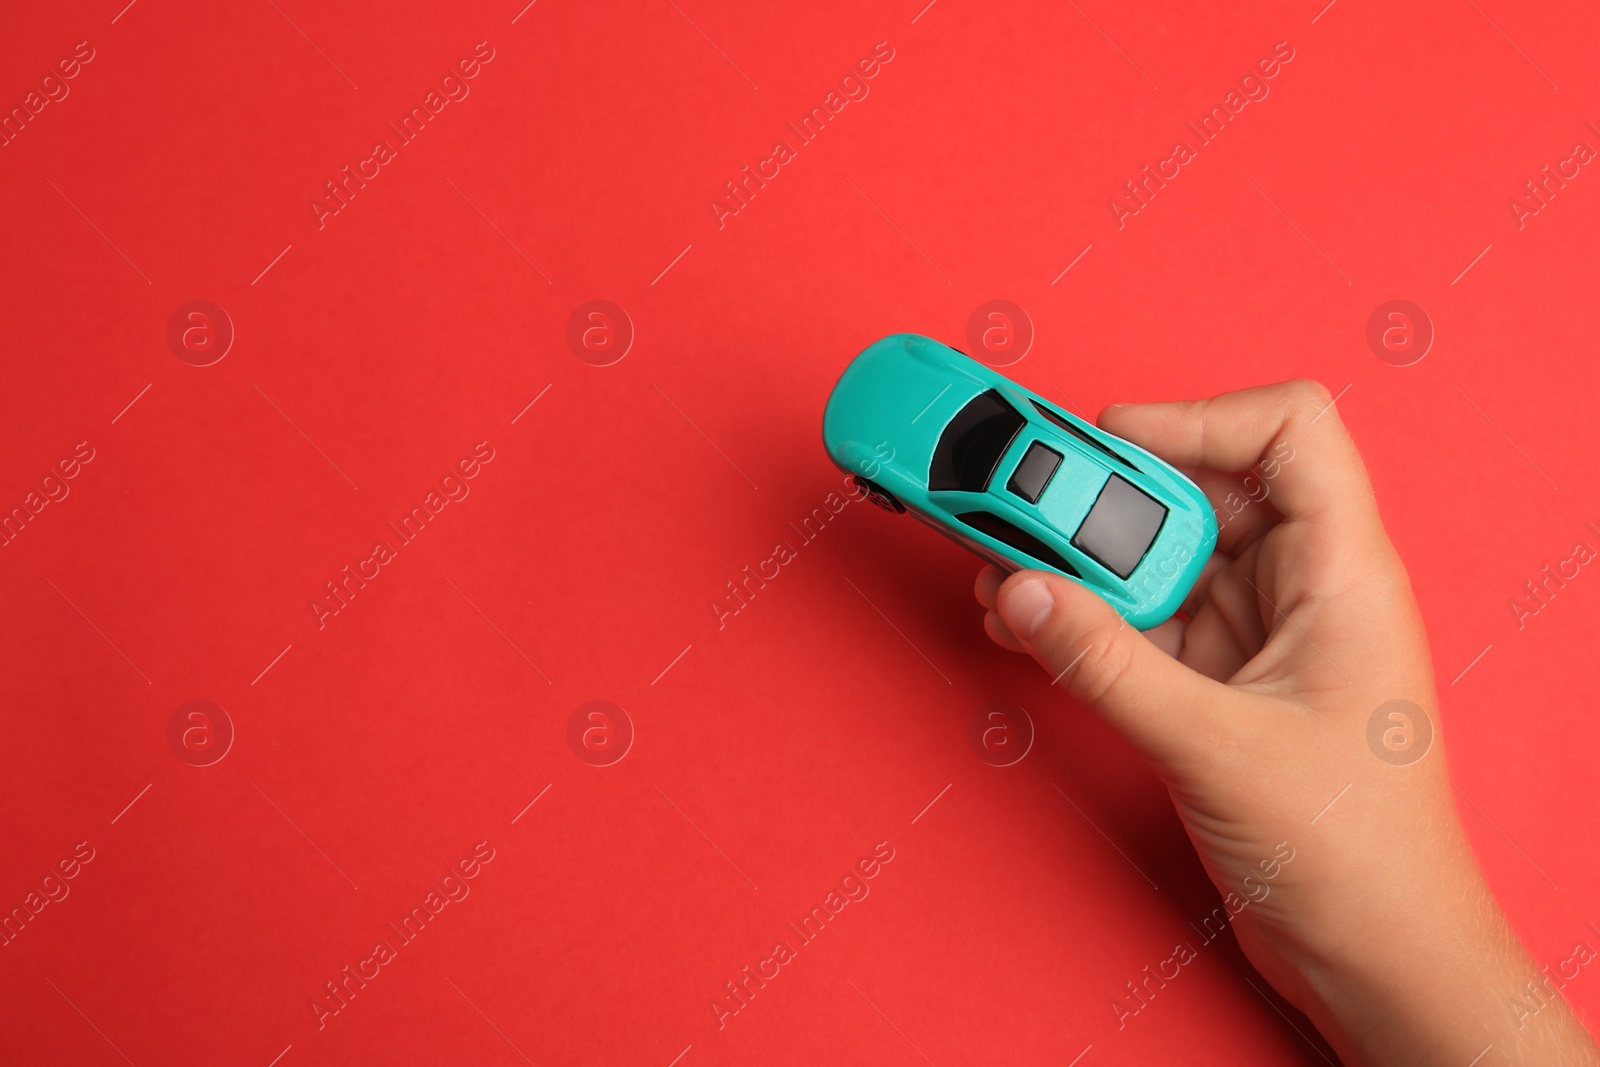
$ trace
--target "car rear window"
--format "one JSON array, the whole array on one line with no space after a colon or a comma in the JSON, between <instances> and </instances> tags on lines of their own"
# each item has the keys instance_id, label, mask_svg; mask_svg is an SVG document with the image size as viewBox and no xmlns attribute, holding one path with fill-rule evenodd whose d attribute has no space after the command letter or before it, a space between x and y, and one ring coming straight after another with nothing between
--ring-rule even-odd
<instances>
[{"instance_id":1,"label":"car rear window","mask_svg":"<svg viewBox=\"0 0 1600 1067\"><path fill-rule=\"evenodd\" d=\"M1134 485L1113 474L1108 479L1086 518L1073 538L1073 545L1101 563L1124 580L1128 579L1155 539L1167 515L1167 508Z\"/></svg>"},{"instance_id":2,"label":"car rear window","mask_svg":"<svg viewBox=\"0 0 1600 1067\"><path fill-rule=\"evenodd\" d=\"M959 411L943 432L933 455L929 476L929 489L974 492L985 491L1005 451L1026 423L1025 417L1003 399L998 390L990 390L978 396Z\"/></svg>"}]
</instances>

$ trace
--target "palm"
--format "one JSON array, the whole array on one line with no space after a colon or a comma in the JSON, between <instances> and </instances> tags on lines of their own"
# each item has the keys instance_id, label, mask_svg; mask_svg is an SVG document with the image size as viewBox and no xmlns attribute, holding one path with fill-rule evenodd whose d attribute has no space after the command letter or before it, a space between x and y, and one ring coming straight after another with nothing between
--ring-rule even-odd
<instances>
[{"instance_id":1,"label":"palm","mask_svg":"<svg viewBox=\"0 0 1600 1067\"><path fill-rule=\"evenodd\" d=\"M1303 577L1310 561L1327 554L1326 534L1308 523L1285 522L1268 499L1252 505L1222 528L1218 551L1183 606L1183 615L1150 632L1150 638L1194 671L1233 686L1257 685L1267 681L1286 682L1291 690L1332 688L1348 684L1349 678L1324 652L1331 639L1315 636L1328 620L1308 616Z\"/></svg>"}]
</instances>

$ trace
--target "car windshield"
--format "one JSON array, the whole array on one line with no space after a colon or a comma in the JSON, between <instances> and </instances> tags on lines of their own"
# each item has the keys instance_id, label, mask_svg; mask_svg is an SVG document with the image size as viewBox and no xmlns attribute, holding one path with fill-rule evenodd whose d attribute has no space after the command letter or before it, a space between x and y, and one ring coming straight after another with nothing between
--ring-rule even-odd
<instances>
[{"instance_id":1,"label":"car windshield","mask_svg":"<svg viewBox=\"0 0 1600 1067\"><path fill-rule=\"evenodd\" d=\"M929 490L984 491L1007 448L1026 423L1025 417L1004 400L998 391L991 390L978 396L958 412L945 429L933 454L929 477Z\"/></svg>"}]
</instances>

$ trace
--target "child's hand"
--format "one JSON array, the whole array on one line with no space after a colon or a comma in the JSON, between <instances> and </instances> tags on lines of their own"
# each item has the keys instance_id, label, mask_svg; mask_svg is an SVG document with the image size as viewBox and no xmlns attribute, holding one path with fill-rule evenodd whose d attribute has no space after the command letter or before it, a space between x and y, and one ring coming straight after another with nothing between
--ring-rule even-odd
<instances>
[{"instance_id":1,"label":"child's hand","mask_svg":"<svg viewBox=\"0 0 1600 1067\"><path fill-rule=\"evenodd\" d=\"M1323 386L1301 381L1240 391L1198 401L1111 407L1100 425L1188 470L1226 519L1215 555L1177 618L1144 635L1124 623L1108 603L1083 586L1050 573L981 571L975 586L990 637L1007 648L1029 652L1072 696L1098 713L1148 758L1164 782L1211 879L1233 901L1251 900L1232 922L1240 945L1261 973L1314 1021L1347 1062L1451 1065L1598 1063L1595 1046L1510 931L1486 887L1459 824L1447 775L1429 651L1405 569L1386 536L1361 459ZM1240 483L1260 463L1268 479Z\"/></svg>"}]
</instances>

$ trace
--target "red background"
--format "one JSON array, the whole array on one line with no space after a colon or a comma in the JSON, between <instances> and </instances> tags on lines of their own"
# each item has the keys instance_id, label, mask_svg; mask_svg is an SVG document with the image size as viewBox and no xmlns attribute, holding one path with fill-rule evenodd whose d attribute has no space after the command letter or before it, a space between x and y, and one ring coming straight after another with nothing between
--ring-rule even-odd
<instances>
[{"instance_id":1,"label":"red background","mask_svg":"<svg viewBox=\"0 0 1600 1067\"><path fill-rule=\"evenodd\" d=\"M677 1063L1323 1063L1307 1022L1270 993L1225 936L1119 1031L1110 1002L1218 902L1155 779L1109 731L984 637L969 586L978 562L916 524L852 504L807 545L791 529L839 484L818 443L822 403L848 357L881 334L909 329L960 344L973 308L1000 297L1026 309L1037 337L1011 375L1091 416L1105 403L1194 396L1305 374L1338 392L1427 617L1464 821L1512 921L1541 962L1558 963L1600 918L1592 668L1600 578L1583 571L1520 628L1507 602L1581 540L1600 548L1593 322L1600 184L1589 165L1521 228L1507 201L1581 140L1600 148L1599 17L1591 5L1246 3L1221 13L1179 4L732 4L711 0L342 6L113 1L14 8L0 30L0 104L11 109L81 40L95 56L0 154L5 385L0 431L0 504L13 508L82 440L96 456L0 553L5 725L0 905L15 908L80 840L96 855L0 954L6 1064ZM1259 100L1119 230L1107 202L1282 40L1295 50ZM721 1030L710 1002L881 840L896 852L855 902ZM416 541L320 630L309 603L482 440L496 455ZM482 840L496 851L470 889L322 1028L310 1003ZM708 202L883 40L895 55L822 134L720 229ZM495 58L322 229L309 203L482 40ZM1366 345L1368 315L1394 297L1423 306L1438 336L1420 363L1392 367ZM987 766L966 741L973 711L995 699L1027 708L1039 740L1016 766ZM637 336L621 362L596 368L568 350L568 316L595 297L624 307ZM568 716L591 698L622 705L637 737L616 765L590 767L566 743ZM167 347L168 316L195 298L224 307L237 335L224 360L196 368ZM224 707L237 735L222 762L191 767L166 742L173 710L196 698ZM711 602L782 540L799 555L720 628ZM1581 1011L1600 1008L1600 979L1585 971L1566 991Z\"/></svg>"}]
</instances>

